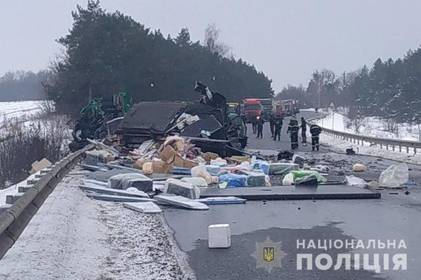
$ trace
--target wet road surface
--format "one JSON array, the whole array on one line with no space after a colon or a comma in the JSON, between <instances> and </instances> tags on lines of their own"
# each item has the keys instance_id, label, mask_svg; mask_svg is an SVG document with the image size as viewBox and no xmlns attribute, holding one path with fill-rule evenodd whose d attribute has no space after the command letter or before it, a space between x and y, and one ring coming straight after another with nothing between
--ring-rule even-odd
<instances>
[{"instance_id":1,"label":"wet road surface","mask_svg":"<svg viewBox=\"0 0 421 280\"><path fill-rule=\"evenodd\" d=\"M405 194L405 190L382 190L382 199L362 200L272 201L249 201L244 205L211 206L209 211L191 211L179 209L168 209L164 211L166 220L174 232L174 236L180 248L188 254L190 267L195 271L197 279L364 279L418 279L421 274L421 226L419 222L421 213L421 193L419 185L409 188L409 193ZM393 271L391 267L378 273L361 269L348 270L342 265L337 271L333 268L323 271L318 269L306 270L297 270L297 253L311 253L315 257L321 253L328 253L332 258L335 266L338 254L349 253L356 254L370 254L370 265L375 253L384 254L407 253L407 270ZM354 174L350 171L353 163L361 162L370 167L366 173L356 175L369 179L378 178L380 172L394 162L366 156L349 156L333 153L324 147L319 153L310 153L311 148L299 146L298 152L302 155L335 164L349 174ZM404 240L407 248L382 250L365 247L351 250L346 248L325 250L297 248L297 240L320 240L362 240L366 246L369 240ZM281 261L281 266L273 266L270 272L264 268L257 268L259 261L253 255L256 251L256 246L268 238L274 242L281 242L279 246L284 256ZM207 228L209 224L227 223L231 225L232 245L230 249L207 249ZM249 149L280 150L289 149L289 142L286 133L287 120L283 122L282 142L275 142L270 137L269 123L265 124L264 139L257 139L251 134L249 141ZM417 184L421 184L421 166L410 165L410 176Z\"/></svg>"}]
</instances>

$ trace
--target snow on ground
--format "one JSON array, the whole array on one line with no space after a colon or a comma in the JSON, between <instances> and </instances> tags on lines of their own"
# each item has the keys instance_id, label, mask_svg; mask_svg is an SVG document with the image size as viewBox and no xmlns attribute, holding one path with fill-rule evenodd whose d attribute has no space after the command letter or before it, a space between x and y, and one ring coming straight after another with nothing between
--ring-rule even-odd
<instances>
[{"instance_id":1,"label":"snow on ground","mask_svg":"<svg viewBox=\"0 0 421 280\"><path fill-rule=\"evenodd\" d=\"M172 238L164 226L161 215L146 215L125 208L119 203L101 202L89 199L78 187L81 183L82 176L74 173L65 178L56 188L30 222L15 244L0 261L0 279L10 280L15 279L23 280L28 279L76 279L96 279L100 280L111 279L193 279L180 269L180 260L177 256Z\"/></svg>"},{"instance_id":2,"label":"snow on ground","mask_svg":"<svg viewBox=\"0 0 421 280\"><path fill-rule=\"evenodd\" d=\"M32 173L29 177L24 180L16 184L10 186L4 189L0 189L0 207L6 205L6 196L9 195L13 195L18 193L18 187L21 186L28 186L27 181L35 178L36 175L40 173L41 172L37 172L33 174Z\"/></svg>"},{"instance_id":3,"label":"snow on ground","mask_svg":"<svg viewBox=\"0 0 421 280\"><path fill-rule=\"evenodd\" d=\"M391 124L384 120L374 117L367 117L358 122L359 121L353 121L349 119L343 114L335 112L327 112L326 117L317 121L319 126L338 131L380 138L388 138L415 141L419 141L421 132L421 125L404 123L400 124L396 124L396 131L392 132L388 131L388 128Z\"/></svg>"},{"instance_id":4,"label":"snow on ground","mask_svg":"<svg viewBox=\"0 0 421 280\"><path fill-rule=\"evenodd\" d=\"M416 164L421 164L421 153L414 154L412 148L407 154L405 148L402 149L402 152L396 151L389 150L383 149L377 146L369 146L369 143L364 143L364 146L355 144L344 140L340 137L336 137L322 133L320 138L320 142L325 145L329 146L330 149L337 152L344 153L347 148L352 148L358 153L356 154L368 155L399 161Z\"/></svg>"},{"instance_id":5,"label":"snow on ground","mask_svg":"<svg viewBox=\"0 0 421 280\"><path fill-rule=\"evenodd\" d=\"M300 111L305 112L315 112L316 111L315 108L303 108L305 109L300 109Z\"/></svg>"},{"instance_id":6,"label":"snow on ground","mask_svg":"<svg viewBox=\"0 0 421 280\"><path fill-rule=\"evenodd\" d=\"M337 131L380 138L408 140L413 141L418 141L418 125L400 124L398 126L397 132L391 133L393 132L386 131L388 126L387 121L372 117L366 117L359 124L347 118L344 113L331 112L324 112L326 117L316 120L316 123L322 127ZM345 152L345 149L352 147L358 154L370 155L388 159L406 162L416 164L421 164L421 154L415 154L412 148L409 149L409 153L406 152L406 148L403 147L401 153L396 146L394 152L391 146L388 150L380 147L376 145L370 146L370 143L364 142L361 146L338 137L322 133L321 138L321 143L327 145L333 150L340 152ZM356 126L360 127L359 128L357 133Z\"/></svg>"},{"instance_id":7,"label":"snow on ground","mask_svg":"<svg viewBox=\"0 0 421 280\"><path fill-rule=\"evenodd\" d=\"M5 117L6 118L16 118L29 117L41 112L41 106L44 101L17 101L15 102L0 102L0 123L2 123Z\"/></svg>"}]
</instances>

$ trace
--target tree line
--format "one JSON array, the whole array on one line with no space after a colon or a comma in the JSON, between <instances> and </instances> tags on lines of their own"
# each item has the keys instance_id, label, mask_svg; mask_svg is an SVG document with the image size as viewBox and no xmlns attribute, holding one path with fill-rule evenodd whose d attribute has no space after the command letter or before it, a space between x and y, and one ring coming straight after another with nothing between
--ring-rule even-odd
<instances>
[{"instance_id":1,"label":"tree line","mask_svg":"<svg viewBox=\"0 0 421 280\"><path fill-rule=\"evenodd\" d=\"M90 97L109 97L121 91L129 93L135 101L168 100L187 100L198 99L197 93L193 91L195 81L200 81L206 84L213 90L225 95L228 100L237 101L246 97L273 97L271 81L264 73L257 71L255 67L240 59L236 59L229 55L229 48L217 40L219 33L215 26L210 26L206 29L204 43L192 42L188 29L183 28L175 38L165 37L159 30L153 31L118 11L110 13L104 10L98 1L90 0L86 8L79 6L72 14L74 20L73 25L68 34L57 41L65 47L65 55L52 66L54 79L45 86L48 96L55 101L57 110L68 113L77 113Z\"/></svg>"},{"instance_id":2,"label":"tree line","mask_svg":"<svg viewBox=\"0 0 421 280\"><path fill-rule=\"evenodd\" d=\"M52 74L48 71L40 71L36 73L29 71L17 71L15 72L8 72L1 77L0 78L0 101L11 101L34 100L39 100L46 99L46 95L43 87L43 83L49 80Z\"/></svg>"},{"instance_id":3,"label":"tree line","mask_svg":"<svg viewBox=\"0 0 421 280\"><path fill-rule=\"evenodd\" d=\"M277 96L279 98L294 98L299 100L303 106L324 107L331 105L347 107L351 118L356 118L364 116L374 116L392 120L398 122L421 123L421 48L409 51L404 57L395 60L391 59L384 61L377 59L371 68L364 66L359 70L337 76L334 72L328 70L316 71L313 73L311 79L306 87L300 86L289 86L284 88Z\"/></svg>"}]
</instances>

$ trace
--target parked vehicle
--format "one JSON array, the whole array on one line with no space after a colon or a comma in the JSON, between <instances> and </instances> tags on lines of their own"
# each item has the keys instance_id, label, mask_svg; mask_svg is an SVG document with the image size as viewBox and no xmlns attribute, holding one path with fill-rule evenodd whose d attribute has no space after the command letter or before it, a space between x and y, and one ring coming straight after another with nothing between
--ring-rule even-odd
<instances>
[{"instance_id":1,"label":"parked vehicle","mask_svg":"<svg viewBox=\"0 0 421 280\"><path fill-rule=\"evenodd\" d=\"M298 100L289 99L287 100L274 100L272 106L272 113L276 116L280 116L284 117L293 115L299 112L298 104Z\"/></svg>"},{"instance_id":2,"label":"parked vehicle","mask_svg":"<svg viewBox=\"0 0 421 280\"><path fill-rule=\"evenodd\" d=\"M268 98L264 99L260 99L261 104L263 109L263 114L262 112L263 118L266 122L267 121L270 119L270 116L272 112L273 108L273 103L272 99Z\"/></svg>"},{"instance_id":3,"label":"parked vehicle","mask_svg":"<svg viewBox=\"0 0 421 280\"><path fill-rule=\"evenodd\" d=\"M263 110L260 99L252 98L248 98L243 100L242 109L242 115L246 117L245 118L246 122L251 123L253 119L254 119L258 116L262 115Z\"/></svg>"}]
</instances>

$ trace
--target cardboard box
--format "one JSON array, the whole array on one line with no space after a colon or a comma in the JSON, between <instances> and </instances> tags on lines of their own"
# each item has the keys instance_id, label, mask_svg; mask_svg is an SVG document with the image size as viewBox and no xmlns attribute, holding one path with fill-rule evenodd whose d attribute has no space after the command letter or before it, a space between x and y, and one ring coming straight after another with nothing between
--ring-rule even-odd
<instances>
[{"instance_id":1,"label":"cardboard box","mask_svg":"<svg viewBox=\"0 0 421 280\"><path fill-rule=\"evenodd\" d=\"M172 146L168 145L166 146L164 146L159 152L159 156L161 160L169 164L173 163L175 159L176 155L178 155L178 154L174 148Z\"/></svg>"},{"instance_id":2,"label":"cardboard box","mask_svg":"<svg viewBox=\"0 0 421 280\"><path fill-rule=\"evenodd\" d=\"M153 160L152 163L152 167L153 173L160 173L162 174L171 173L172 169L172 166L169 164L168 164L161 160Z\"/></svg>"},{"instance_id":3,"label":"cardboard box","mask_svg":"<svg viewBox=\"0 0 421 280\"><path fill-rule=\"evenodd\" d=\"M173 162L172 163L173 166L188 168L192 168L198 165L198 163L187 159L182 158L181 156L177 154L175 157Z\"/></svg>"}]
</instances>

